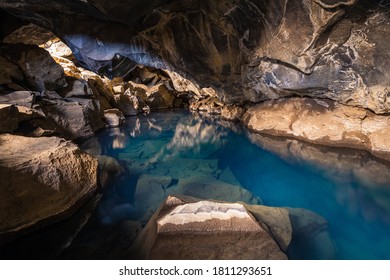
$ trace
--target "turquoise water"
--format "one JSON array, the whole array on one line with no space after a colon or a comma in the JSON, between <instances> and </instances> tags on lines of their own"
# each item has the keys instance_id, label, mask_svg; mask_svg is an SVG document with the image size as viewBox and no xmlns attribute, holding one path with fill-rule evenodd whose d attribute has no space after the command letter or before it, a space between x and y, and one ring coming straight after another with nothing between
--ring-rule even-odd
<instances>
[{"instance_id":1,"label":"turquoise water","mask_svg":"<svg viewBox=\"0 0 390 280\"><path fill-rule=\"evenodd\" d=\"M103 131L98 138L102 154L116 158L122 167L122 173L106 186L104 195L97 209L99 223L106 225L116 224L126 220L138 220L145 224L153 212L167 195L172 194L194 195L203 198L210 198L234 201L238 198L249 203L262 203L269 206L289 207L291 220L293 224L293 240L287 251L289 258L296 259L390 259L390 168L386 163L373 158L365 152L350 150L331 150L287 139L274 139L251 134L228 122L214 121L190 114L184 111L154 113L146 116L127 118L124 127Z\"/></svg>"}]
</instances>

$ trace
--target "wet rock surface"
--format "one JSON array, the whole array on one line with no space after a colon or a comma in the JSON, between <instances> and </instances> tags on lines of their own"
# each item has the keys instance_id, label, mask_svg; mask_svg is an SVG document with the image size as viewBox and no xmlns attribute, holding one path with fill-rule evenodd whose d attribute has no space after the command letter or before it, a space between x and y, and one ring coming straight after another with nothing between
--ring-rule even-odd
<instances>
[{"instance_id":1,"label":"wet rock surface","mask_svg":"<svg viewBox=\"0 0 390 280\"><path fill-rule=\"evenodd\" d=\"M382 158L389 159L390 146L388 146L386 140L390 134L389 125L390 118L387 116L379 116L367 110L359 108L343 105L329 100L323 100L303 98L290 98L276 101L272 101L266 102L249 109L243 117L243 123L251 130L255 132L268 134L278 136L284 136L296 138L311 142L330 146L365 149Z\"/></svg>"},{"instance_id":2,"label":"wet rock surface","mask_svg":"<svg viewBox=\"0 0 390 280\"><path fill-rule=\"evenodd\" d=\"M203 201L189 203L175 197L168 197L165 202L136 239L134 244L128 253L128 257L146 259L286 259L286 257L266 230L261 227L242 205Z\"/></svg>"}]
</instances>

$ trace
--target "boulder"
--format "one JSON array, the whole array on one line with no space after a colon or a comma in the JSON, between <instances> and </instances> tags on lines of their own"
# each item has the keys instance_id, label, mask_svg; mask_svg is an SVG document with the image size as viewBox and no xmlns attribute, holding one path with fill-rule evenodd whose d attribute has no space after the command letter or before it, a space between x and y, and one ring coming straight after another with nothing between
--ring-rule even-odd
<instances>
[{"instance_id":1,"label":"boulder","mask_svg":"<svg viewBox=\"0 0 390 280\"><path fill-rule=\"evenodd\" d=\"M12 45L3 45L0 49L0 54L7 58L7 60L17 65L22 71L25 77L26 81L20 81L24 83L27 81L29 89L38 91L49 90L55 90L60 89L66 85L65 77L63 68L58 64L54 60L47 51L35 45L14 44Z\"/></svg>"},{"instance_id":2,"label":"boulder","mask_svg":"<svg viewBox=\"0 0 390 280\"><path fill-rule=\"evenodd\" d=\"M19 122L19 112L16 106L7 104L0 104L0 133L8 132L12 132L18 128Z\"/></svg>"},{"instance_id":3,"label":"boulder","mask_svg":"<svg viewBox=\"0 0 390 280\"><path fill-rule=\"evenodd\" d=\"M125 116L134 116L142 112L143 110L142 102L141 99L136 95L129 92L131 91L126 91L125 94L117 95L114 97L118 96L119 97L117 101L119 109L120 109Z\"/></svg>"},{"instance_id":4,"label":"boulder","mask_svg":"<svg viewBox=\"0 0 390 280\"><path fill-rule=\"evenodd\" d=\"M133 246L126 255L130 258L153 259L283 259L287 258L267 231L259 225L255 219L250 215L243 205L234 203L226 203L206 201L191 202L174 197L168 197L165 202L136 239Z\"/></svg>"},{"instance_id":5,"label":"boulder","mask_svg":"<svg viewBox=\"0 0 390 280\"><path fill-rule=\"evenodd\" d=\"M330 146L364 149L369 151L375 155L386 159L390 159L390 142L386 141L390 136L390 117L386 115L377 115L365 109L343 105L330 100L322 100L307 98L290 98L273 101L268 101L255 106L249 109L243 117L243 122L251 131L278 136L292 137L314 143Z\"/></svg>"},{"instance_id":6,"label":"boulder","mask_svg":"<svg viewBox=\"0 0 390 280\"><path fill-rule=\"evenodd\" d=\"M58 92L60 93L62 97L66 98L77 97L90 98L94 96L94 93L89 84L88 81L83 80L81 79L77 79L72 77L68 77L66 78L67 82L67 86L62 89Z\"/></svg>"},{"instance_id":7,"label":"boulder","mask_svg":"<svg viewBox=\"0 0 390 280\"><path fill-rule=\"evenodd\" d=\"M106 122L109 127L116 127L121 126L125 119L123 113L118 109L107 109L109 110L104 110L104 117Z\"/></svg>"},{"instance_id":8,"label":"boulder","mask_svg":"<svg viewBox=\"0 0 390 280\"><path fill-rule=\"evenodd\" d=\"M2 86L6 86L11 89L16 90L23 90L23 87L17 84L18 82L19 84L23 81L24 77L23 73L19 67L15 64L11 62L5 57L0 54L0 85Z\"/></svg>"},{"instance_id":9,"label":"boulder","mask_svg":"<svg viewBox=\"0 0 390 280\"><path fill-rule=\"evenodd\" d=\"M148 106L149 105L152 110L159 110L164 109L173 108L173 102L175 98L175 97L174 93L170 90L169 90L165 84L159 84L148 89L147 93L146 91L147 98L146 102Z\"/></svg>"},{"instance_id":10,"label":"boulder","mask_svg":"<svg viewBox=\"0 0 390 280\"><path fill-rule=\"evenodd\" d=\"M79 150L75 144L56 137L48 137L32 138L5 134L1 134L0 139L0 151L1 155L0 164L0 245L20 235L53 223L70 216L97 191L98 183L98 161L91 156Z\"/></svg>"},{"instance_id":11,"label":"boulder","mask_svg":"<svg viewBox=\"0 0 390 280\"><path fill-rule=\"evenodd\" d=\"M89 137L95 134L94 132L104 127L104 123L102 118L102 114L98 100L94 99L76 98L69 98L62 100L57 100L53 101L45 100L42 105L42 110L46 116L60 127L64 136L72 139Z\"/></svg>"},{"instance_id":12,"label":"boulder","mask_svg":"<svg viewBox=\"0 0 390 280\"><path fill-rule=\"evenodd\" d=\"M111 182L118 176L124 172L124 170L117 160L111 157L103 155L102 155L97 156L97 157L99 164L99 180L102 187L103 188L107 186Z\"/></svg>"},{"instance_id":13,"label":"boulder","mask_svg":"<svg viewBox=\"0 0 390 280\"><path fill-rule=\"evenodd\" d=\"M16 91L6 94L0 94L0 103L7 104L11 104L28 107L31 108L35 99L35 92L25 91Z\"/></svg>"},{"instance_id":14,"label":"boulder","mask_svg":"<svg viewBox=\"0 0 390 280\"><path fill-rule=\"evenodd\" d=\"M307 209L278 207L270 207L259 205L252 205L244 204L245 208L261 223L266 227L275 239L282 251L286 253L290 259L335 259L336 249L330 236L327 221L321 216Z\"/></svg>"}]
</instances>

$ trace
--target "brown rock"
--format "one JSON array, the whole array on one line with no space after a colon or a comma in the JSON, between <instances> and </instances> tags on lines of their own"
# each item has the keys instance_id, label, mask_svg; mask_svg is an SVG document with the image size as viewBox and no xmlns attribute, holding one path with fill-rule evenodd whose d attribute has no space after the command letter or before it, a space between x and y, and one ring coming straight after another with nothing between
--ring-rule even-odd
<instances>
[{"instance_id":1,"label":"brown rock","mask_svg":"<svg viewBox=\"0 0 390 280\"><path fill-rule=\"evenodd\" d=\"M261 227L242 205L204 201L195 202L191 203L174 197L169 197L137 238L127 256L131 258L154 259L287 259L268 232Z\"/></svg>"},{"instance_id":2,"label":"brown rock","mask_svg":"<svg viewBox=\"0 0 390 280\"><path fill-rule=\"evenodd\" d=\"M19 122L19 112L16 106L7 104L0 104L0 133L8 132L12 132L18 128Z\"/></svg>"},{"instance_id":3,"label":"brown rock","mask_svg":"<svg viewBox=\"0 0 390 280\"><path fill-rule=\"evenodd\" d=\"M59 138L51 137L32 138L2 134L0 138L0 150L2 156L0 160L0 244L19 235L68 217L72 214L87 200L96 192L98 184L97 179L98 165L96 159L78 149L76 145Z\"/></svg>"},{"instance_id":4,"label":"brown rock","mask_svg":"<svg viewBox=\"0 0 390 280\"><path fill-rule=\"evenodd\" d=\"M123 115L128 116L134 116L142 112L143 110L142 102L140 98L136 95L127 90L125 94L117 95L115 96L119 96L119 100L117 101L119 109L122 111Z\"/></svg>"},{"instance_id":5,"label":"brown rock","mask_svg":"<svg viewBox=\"0 0 390 280\"><path fill-rule=\"evenodd\" d=\"M109 109L104 111L104 116L105 120L109 127L116 127L121 126L125 119L123 113L118 109Z\"/></svg>"},{"instance_id":6,"label":"brown rock","mask_svg":"<svg viewBox=\"0 0 390 280\"><path fill-rule=\"evenodd\" d=\"M100 183L103 188L107 186L114 179L118 176L124 172L124 170L117 160L111 157L103 155L102 155L97 156L97 157L99 164L99 179Z\"/></svg>"},{"instance_id":7,"label":"brown rock","mask_svg":"<svg viewBox=\"0 0 390 280\"><path fill-rule=\"evenodd\" d=\"M147 97L146 101L147 105L149 105L152 110L156 110L172 108L173 106L173 102L175 98L175 95L169 90L165 84L158 84L158 85L151 87L146 93Z\"/></svg>"},{"instance_id":8,"label":"brown rock","mask_svg":"<svg viewBox=\"0 0 390 280\"><path fill-rule=\"evenodd\" d=\"M386 159L390 159L390 145L386 140L390 135L390 118L387 116L379 116L374 114L367 110L359 108L342 105L332 101L303 98L292 98L275 101L266 102L249 109L243 118L244 124L252 131L271 135L292 137L304 140L309 142L331 146L365 149L371 152L375 155Z\"/></svg>"},{"instance_id":9,"label":"brown rock","mask_svg":"<svg viewBox=\"0 0 390 280\"><path fill-rule=\"evenodd\" d=\"M224 106L221 111L221 117L226 120L233 121L240 121L245 112L245 109L238 106Z\"/></svg>"}]
</instances>

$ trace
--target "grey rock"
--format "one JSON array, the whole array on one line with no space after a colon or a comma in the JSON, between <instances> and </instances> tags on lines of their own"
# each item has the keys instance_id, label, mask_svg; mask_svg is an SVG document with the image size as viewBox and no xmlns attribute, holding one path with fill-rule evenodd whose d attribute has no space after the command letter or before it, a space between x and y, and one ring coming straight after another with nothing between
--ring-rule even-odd
<instances>
[{"instance_id":1,"label":"grey rock","mask_svg":"<svg viewBox=\"0 0 390 280\"><path fill-rule=\"evenodd\" d=\"M35 45L14 44L12 45L2 45L0 49L0 54L10 62L18 66L24 75L25 80L19 81L23 84L26 80L28 84L28 88L31 90L43 91L44 90L55 90L60 89L66 85L65 77L63 68L58 64L54 60L47 51Z\"/></svg>"},{"instance_id":2,"label":"grey rock","mask_svg":"<svg viewBox=\"0 0 390 280\"><path fill-rule=\"evenodd\" d=\"M94 132L104 127L104 123L102 119L102 114L99 102L95 99L73 98L69 98L62 100L56 100L53 102L43 102L42 110L46 116L60 127L63 131L63 135L72 139L88 137L94 135Z\"/></svg>"},{"instance_id":3,"label":"grey rock","mask_svg":"<svg viewBox=\"0 0 390 280\"><path fill-rule=\"evenodd\" d=\"M118 109L107 109L109 110L104 110L104 116L105 120L109 127L116 127L121 126L125 119L122 112Z\"/></svg>"},{"instance_id":4,"label":"grey rock","mask_svg":"<svg viewBox=\"0 0 390 280\"><path fill-rule=\"evenodd\" d=\"M35 99L35 92L25 91L16 91L6 94L0 94L0 103L7 104L11 104L28 107L31 108Z\"/></svg>"}]
</instances>

